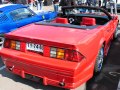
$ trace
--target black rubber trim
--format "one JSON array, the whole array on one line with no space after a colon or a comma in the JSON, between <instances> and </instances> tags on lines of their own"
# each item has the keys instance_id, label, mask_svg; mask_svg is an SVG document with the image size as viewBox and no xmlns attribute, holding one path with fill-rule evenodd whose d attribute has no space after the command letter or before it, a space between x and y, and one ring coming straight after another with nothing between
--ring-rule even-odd
<instances>
[{"instance_id":1,"label":"black rubber trim","mask_svg":"<svg viewBox=\"0 0 120 90\"><path fill-rule=\"evenodd\" d=\"M73 28L86 30L90 30L98 27L99 26L101 25L88 26L81 25L81 26L71 24L67 24L55 23L43 22L45 21L41 22L42 21L34 23L37 25L42 25L51 26L60 27Z\"/></svg>"}]
</instances>

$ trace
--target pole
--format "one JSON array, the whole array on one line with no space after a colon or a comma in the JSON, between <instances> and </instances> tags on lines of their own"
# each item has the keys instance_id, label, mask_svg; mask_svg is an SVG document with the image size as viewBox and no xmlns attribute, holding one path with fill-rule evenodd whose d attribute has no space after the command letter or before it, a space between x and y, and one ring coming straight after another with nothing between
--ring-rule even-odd
<instances>
[{"instance_id":1,"label":"pole","mask_svg":"<svg viewBox=\"0 0 120 90\"><path fill-rule=\"evenodd\" d=\"M116 6L117 2L116 1L118 0L114 0L114 4L115 14L117 14L117 4Z\"/></svg>"}]
</instances>

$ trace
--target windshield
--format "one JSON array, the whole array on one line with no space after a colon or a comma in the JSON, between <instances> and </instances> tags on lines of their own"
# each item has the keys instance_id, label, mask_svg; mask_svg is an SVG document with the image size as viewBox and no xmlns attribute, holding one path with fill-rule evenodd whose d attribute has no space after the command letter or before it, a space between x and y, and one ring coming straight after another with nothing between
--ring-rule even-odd
<instances>
[{"instance_id":1,"label":"windshield","mask_svg":"<svg viewBox=\"0 0 120 90\"><path fill-rule=\"evenodd\" d=\"M10 14L14 21L23 20L21 19L29 18L35 15L35 13L31 11L27 8L19 8L21 9L17 9L11 12L10 13Z\"/></svg>"}]
</instances>

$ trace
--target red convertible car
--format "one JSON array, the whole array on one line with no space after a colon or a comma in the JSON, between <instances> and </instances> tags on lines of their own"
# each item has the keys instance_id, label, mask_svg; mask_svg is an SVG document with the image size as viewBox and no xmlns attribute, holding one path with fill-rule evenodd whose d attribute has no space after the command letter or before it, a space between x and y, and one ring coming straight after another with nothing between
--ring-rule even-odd
<instances>
[{"instance_id":1,"label":"red convertible car","mask_svg":"<svg viewBox=\"0 0 120 90\"><path fill-rule=\"evenodd\" d=\"M43 21L32 24L19 28L19 29L6 34L5 37L5 41L4 46L5 47L0 50L0 54L4 63L6 66L7 70L8 70L13 73L19 75L23 78L27 78L31 77L35 78L42 79L44 85L51 85L63 88L70 89L74 89L86 82L96 73L100 72L102 68L103 64L104 58L107 55L112 39L116 37L117 27L119 22L118 17L117 15L112 14L112 15L103 9L102 8L85 6L72 6L70 7L62 7L62 12L58 17L53 20L49 21Z\"/></svg>"}]
</instances>

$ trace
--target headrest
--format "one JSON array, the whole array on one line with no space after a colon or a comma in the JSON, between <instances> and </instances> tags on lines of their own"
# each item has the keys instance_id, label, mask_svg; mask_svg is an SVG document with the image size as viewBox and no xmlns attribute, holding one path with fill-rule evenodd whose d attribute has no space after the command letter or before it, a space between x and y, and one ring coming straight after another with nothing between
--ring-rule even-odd
<instances>
[{"instance_id":1,"label":"headrest","mask_svg":"<svg viewBox=\"0 0 120 90\"><path fill-rule=\"evenodd\" d=\"M96 19L95 18L83 17L82 16L82 20L81 25L85 25L89 26L96 25Z\"/></svg>"},{"instance_id":2,"label":"headrest","mask_svg":"<svg viewBox=\"0 0 120 90\"><path fill-rule=\"evenodd\" d=\"M57 18L56 17L55 22L58 23L68 24L68 19L66 18Z\"/></svg>"}]
</instances>

